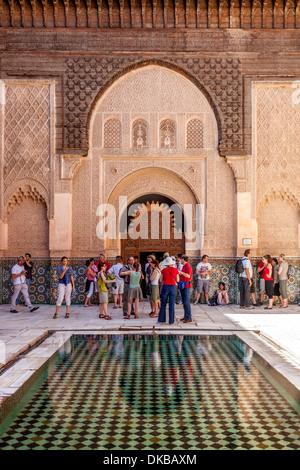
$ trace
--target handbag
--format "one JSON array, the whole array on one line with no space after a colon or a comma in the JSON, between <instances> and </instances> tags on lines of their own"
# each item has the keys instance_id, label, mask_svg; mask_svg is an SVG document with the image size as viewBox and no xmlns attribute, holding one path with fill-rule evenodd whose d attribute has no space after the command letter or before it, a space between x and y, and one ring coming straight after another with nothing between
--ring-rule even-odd
<instances>
[{"instance_id":1,"label":"handbag","mask_svg":"<svg viewBox=\"0 0 300 470\"><path fill-rule=\"evenodd\" d=\"M189 284L190 281L184 282L180 280L178 286L180 290L183 290L187 284Z\"/></svg>"}]
</instances>

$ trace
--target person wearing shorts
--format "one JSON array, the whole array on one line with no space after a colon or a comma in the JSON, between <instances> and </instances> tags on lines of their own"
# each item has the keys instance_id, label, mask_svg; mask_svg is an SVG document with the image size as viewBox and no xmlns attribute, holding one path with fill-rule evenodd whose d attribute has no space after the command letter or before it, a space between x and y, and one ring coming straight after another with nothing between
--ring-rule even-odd
<instances>
[{"instance_id":1,"label":"person wearing shorts","mask_svg":"<svg viewBox=\"0 0 300 470\"><path fill-rule=\"evenodd\" d=\"M99 298L99 318L103 318L107 320L112 320L112 319L108 314L108 291L107 284L115 282L114 280L107 280L105 273L107 268L105 263L103 262L99 262L98 266L99 272L98 276Z\"/></svg>"},{"instance_id":2,"label":"person wearing shorts","mask_svg":"<svg viewBox=\"0 0 300 470\"><path fill-rule=\"evenodd\" d=\"M209 285L210 275L212 272L212 267L210 263L208 262L208 258L207 254L202 256L202 261L197 265L196 270L196 274L198 275L197 288L197 297L195 303L196 304L198 304L200 297L201 293L204 292L207 305L208 303L209 305Z\"/></svg>"},{"instance_id":3,"label":"person wearing shorts","mask_svg":"<svg viewBox=\"0 0 300 470\"><path fill-rule=\"evenodd\" d=\"M113 274L115 279L116 283L115 287L112 288L112 293L114 297L114 309L121 308L122 308L123 297L124 289L124 278L121 278L119 274L120 270L123 266L123 259L121 256L117 256L116 259L116 264L111 267L108 271L108 274Z\"/></svg>"},{"instance_id":4,"label":"person wearing shorts","mask_svg":"<svg viewBox=\"0 0 300 470\"><path fill-rule=\"evenodd\" d=\"M151 272L150 273L151 293L150 297L151 309L150 317L153 318L158 317L158 310L160 303L160 294L159 281L161 273L162 272L158 269L159 264L158 260L155 259L150 261Z\"/></svg>"},{"instance_id":5,"label":"person wearing shorts","mask_svg":"<svg viewBox=\"0 0 300 470\"><path fill-rule=\"evenodd\" d=\"M143 275L139 268L140 267L139 263L133 263L133 269L126 272L123 274L130 276L130 279L128 295L128 312L124 319L130 319L130 313L131 315L133 300L135 304L135 318L139 318L138 315L139 301L143 299L143 295L142 290L140 286L140 282L143 277Z\"/></svg>"}]
</instances>

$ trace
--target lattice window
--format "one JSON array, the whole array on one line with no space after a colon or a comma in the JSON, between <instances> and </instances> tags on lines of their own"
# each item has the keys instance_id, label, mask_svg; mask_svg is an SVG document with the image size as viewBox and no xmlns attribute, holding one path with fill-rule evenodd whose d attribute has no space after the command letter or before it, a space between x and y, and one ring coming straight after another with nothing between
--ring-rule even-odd
<instances>
[{"instance_id":1,"label":"lattice window","mask_svg":"<svg viewBox=\"0 0 300 470\"><path fill-rule=\"evenodd\" d=\"M132 128L132 146L135 148L139 148L148 147L148 124L146 120L142 119L138 119L134 121Z\"/></svg>"},{"instance_id":2,"label":"lattice window","mask_svg":"<svg viewBox=\"0 0 300 470\"><path fill-rule=\"evenodd\" d=\"M160 147L163 148L175 148L176 146L176 125L174 121L170 119L164 119L160 124Z\"/></svg>"},{"instance_id":3,"label":"lattice window","mask_svg":"<svg viewBox=\"0 0 300 470\"><path fill-rule=\"evenodd\" d=\"M121 122L116 118L111 118L106 121L104 125L104 148L120 148L121 146Z\"/></svg>"},{"instance_id":4,"label":"lattice window","mask_svg":"<svg viewBox=\"0 0 300 470\"><path fill-rule=\"evenodd\" d=\"M201 120L199 119L193 119L188 122L187 127L187 148L202 148L204 147L203 138L203 124Z\"/></svg>"}]
</instances>

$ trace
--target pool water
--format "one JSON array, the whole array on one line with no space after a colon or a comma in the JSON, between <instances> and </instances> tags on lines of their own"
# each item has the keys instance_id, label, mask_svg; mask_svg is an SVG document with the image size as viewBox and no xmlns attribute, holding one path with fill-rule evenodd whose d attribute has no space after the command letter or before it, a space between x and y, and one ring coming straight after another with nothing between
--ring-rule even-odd
<instances>
[{"instance_id":1,"label":"pool water","mask_svg":"<svg viewBox=\"0 0 300 470\"><path fill-rule=\"evenodd\" d=\"M100 335L94 336L74 335L49 361L35 385L0 426L0 450L12 449L121 450L186 450L209 449L299 449L300 441L299 413L267 379L264 374L255 364L255 353L235 336L204 336Z\"/></svg>"}]
</instances>

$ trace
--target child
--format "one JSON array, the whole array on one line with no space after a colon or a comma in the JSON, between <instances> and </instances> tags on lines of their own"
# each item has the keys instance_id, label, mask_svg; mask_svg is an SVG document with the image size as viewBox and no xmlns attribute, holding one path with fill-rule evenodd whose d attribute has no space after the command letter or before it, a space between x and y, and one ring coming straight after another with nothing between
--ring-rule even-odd
<instances>
[{"instance_id":1,"label":"child","mask_svg":"<svg viewBox=\"0 0 300 470\"><path fill-rule=\"evenodd\" d=\"M103 318L107 320L112 320L112 318L108 315L107 311L108 307L108 291L107 284L115 282L115 280L107 280L106 276L105 275L106 266L104 262L99 262L98 266L99 270L98 280L99 292L99 318Z\"/></svg>"},{"instance_id":2,"label":"child","mask_svg":"<svg viewBox=\"0 0 300 470\"><path fill-rule=\"evenodd\" d=\"M228 305L229 303L229 299L227 290L224 282L220 282L219 285L219 289L217 290L217 294L218 304L221 305Z\"/></svg>"}]
</instances>

